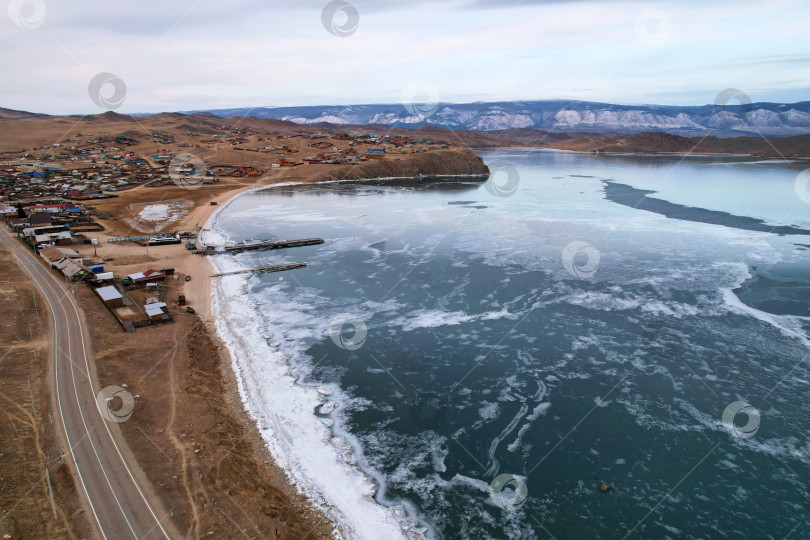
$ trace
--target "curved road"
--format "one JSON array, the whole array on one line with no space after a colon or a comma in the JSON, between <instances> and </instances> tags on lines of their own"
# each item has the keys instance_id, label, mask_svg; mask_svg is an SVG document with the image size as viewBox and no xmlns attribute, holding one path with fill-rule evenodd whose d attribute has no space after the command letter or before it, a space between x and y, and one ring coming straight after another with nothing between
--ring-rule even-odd
<instances>
[{"instance_id":1,"label":"curved road","mask_svg":"<svg viewBox=\"0 0 810 540\"><path fill-rule=\"evenodd\" d=\"M56 274L44 266L34 254L0 225L0 237L15 254L47 300L53 319L54 380L56 392L56 415L63 428L68 448L66 453L92 514L99 535L106 539L167 539L168 516L158 516L141 490L114 439L109 426L102 416L96 401L98 389L94 388L90 375L90 366L80 315L72 297L59 282Z\"/></svg>"}]
</instances>

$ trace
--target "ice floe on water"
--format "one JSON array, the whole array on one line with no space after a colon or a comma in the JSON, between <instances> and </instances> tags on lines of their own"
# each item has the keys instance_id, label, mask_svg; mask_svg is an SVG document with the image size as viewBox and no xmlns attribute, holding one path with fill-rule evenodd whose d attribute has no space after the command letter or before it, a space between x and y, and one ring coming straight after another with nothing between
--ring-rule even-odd
<instances>
[{"instance_id":1,"label":"ice floe on water","mask_svg":"<svg viewBox=\"0 0 810 540\"><path fill-rule=\"evenodd\" d=\"M388 325L401 327L403 331L411 331L419 329L432 328L436 328L444 326L453 326L474 321L498 320L503 318L511 320L515 320L519 317L505 309L478 314L470 314L460 311L450 312L435 310L421 310L412 312L403 317L398 317L387 322Z\"/></svg>"},{"instance_id":2,"label":"ice floe on water","mask_svg":"<svg viewBox=\"0 0 810 540\"><path fill-rule=\"evenodd\" d=\"M810 321L810 317L792 316L781 316L768 313L749 306L743 303L729 287L721 289L724 301L730 310L738 313L742 313L753 317L778 329L785 337L799 340L810 350L810 339L801 321Z\"/></svg>"}]
</instances>

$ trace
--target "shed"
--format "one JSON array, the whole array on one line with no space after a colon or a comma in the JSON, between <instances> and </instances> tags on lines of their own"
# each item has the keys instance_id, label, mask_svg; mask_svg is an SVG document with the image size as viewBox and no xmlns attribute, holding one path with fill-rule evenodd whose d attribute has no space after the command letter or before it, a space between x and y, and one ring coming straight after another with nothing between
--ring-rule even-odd
<instances>
[{"instance_id":1,"label":"shed","mask_svg":"<svg viewBox=\"0 0 810 540\"><path fill-rule=\"evenodd\" d=\"M52 222L52 218L50 214L44 212L40 212L29 215L29 220L32 226L46 225L50 225Z\"/></svg>"},{"instance_id":2,"label":"shed","mask_svg":"<svg viewBox=\"0 0 810 540\"><path fill-rule=\"evenodd\" d=\"M162 308L154 304L149 305L145 306L145 311L147 315L150 319L161 319L164 314Z\"/></svg>"},{"instance_id":3,"label":"shed","mask_svg":"<svg viewBox=\"0 0 810 540\"><path fill-rule=\"evenodd\" d=\"M110 307L122 307L124 304L124 299L122 294L113 286L105 286L94 290L104 303L106 305Z\"/></svg>"},{"instance_id":4,"label":"shed","mask_svg":"<svg viewBox=\"0 0 810 540\"><path fill-rule=\"evenodd\" d=\"M67 258L52 264L52 266L65 276L75 281L76 280L81 278L86 274L90 273L88 269L79 263Z\"/></svg>"}]
</instances>

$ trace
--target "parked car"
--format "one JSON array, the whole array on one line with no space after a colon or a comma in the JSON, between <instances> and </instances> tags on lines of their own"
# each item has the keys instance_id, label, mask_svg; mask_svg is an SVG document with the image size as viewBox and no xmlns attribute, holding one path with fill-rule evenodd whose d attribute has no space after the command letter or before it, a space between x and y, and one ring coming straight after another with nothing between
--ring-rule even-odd
<instances>
[{"instance_id":1,"label":"parked car","mask_svg":"<svg viewBox=\"0 0 810 540\"><path fill-rule=\"evenodd\" d=\"M187 307L186 310L189 313L194 314L195 312L195 310L191 307Z\"/></svg>"},{"instance_id":2,"label":"parked car","mask_svg":"<svg viewBox=\"0 0 810 540\"><path fill-rule=\"evenodd\" d=\"M186 280L184 281L189 281L191 280L191 276L186 275L184 279Z\"/></svg>"}]
</instances>

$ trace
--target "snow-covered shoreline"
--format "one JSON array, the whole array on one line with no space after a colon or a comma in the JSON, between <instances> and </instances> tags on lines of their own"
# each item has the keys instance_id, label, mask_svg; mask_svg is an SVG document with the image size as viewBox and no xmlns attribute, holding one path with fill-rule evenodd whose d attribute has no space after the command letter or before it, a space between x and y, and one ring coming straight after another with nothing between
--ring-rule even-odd
<instances>
[{"instance_id":1,"label":"snow-covered shoreline","mask_svg":"<svg viewBox=\"0 0 810 540\"><path fill-rule=\"evenodd\" d=\"M341 460L341 449L334 444L332 431L313 411L324 402L316 388L299 385L289 369L288 354L269 345L263 335L260 314L244 301L248 286L248 275L235 275L218 278L212 282L211 310L216 330L228 350L240 397L249 416L256 422L262 438L278 466L285 470L294 486L333 521L336 538L406 538L400 516L395 516L394 511L375 502L376 482L357 466ZM266 185L240 193L214 212L205 225L200 240L205 244L221 244L228 240L227 234L216 227L218 217L235 200L245 194L267 189ZM221 255L208 259L216 272L225 272L242 268L231 255ZM299 184L291 182L274 185L269 188ZM352 180L334 180L321 183L338 183Z\"/></svg>"}]
</instances>

